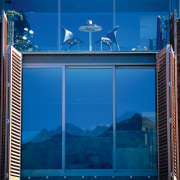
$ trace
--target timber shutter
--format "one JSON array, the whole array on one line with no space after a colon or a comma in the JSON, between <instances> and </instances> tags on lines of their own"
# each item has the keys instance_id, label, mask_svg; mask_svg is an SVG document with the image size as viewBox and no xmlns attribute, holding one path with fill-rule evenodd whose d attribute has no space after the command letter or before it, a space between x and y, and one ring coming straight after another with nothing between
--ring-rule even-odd
<instances>
[{"instance_id":1,"label":"timber shutter","mask_svg":"<svg viewBox=\"0 0 180 180\"><path fill-rule=\"evenodd\" d=\"M180 58L177 58L179 53L177 50L179 50L179 39L178 41L179 35L179 25L177 17L177 13L175 9L171 19L171 41L173 49L172 47L171 50L171 78L172 86L171 91L172 91L171 95L172 113L172 130L171 134L172 140L172 166L173 178L175 179L179 179L179 134L179 127L178 123L179 115L178 111L179 112L178 108L180 107L179 104L179 99L178 94L179 96L178 88L179 90L179 85L178 78L180 78L179 73L179 64L178 59ZM174 54L173 52L174 49Z\"/></svg>"},{"instance_id":2,"label":"timber shutter","mask_svg":"<svg viewBox=\"0 0 180 180\"><path fill-rule=\"evenodd\" d=\"M177 56L177 70L178 68L177 72L178 82L177 81L178 87L178 112L180 112L180 19L177 19L177 50L178 50L176 54ZM178 114L179 124L179 129L178 127L179 131L179 138L180 136L180 113ZM179 150L180 148L180 138L179 140Z\"/></svg>"},{"instance_id":3,"label":"timber shutter","mask_svg":"<svg viewBox=\"0 0 180 180\"><path fill-rule=\"evenodd\" d=\"M6 67L7 67L6 73L7 77L6 84L6 157L5 155L6 161L5 167L6 169L6 177L10 180L20 180L21 164L21 102L22 80L22 55L15 49L11 46L8 46L7 51L7 63Z\"/></svg>"},{"instance_id":4,"label":"timber shutter","mask_svg":"<svg viewBox=\"0 0 180 180\"><path fill-rule=\"evenodd\" d=\"M0 117L0 145L1 143L0 150L0 168L1 174L0 178L3 179L4 179L5 171L5 131L6 127L5 123L6 115L5 117L6 105L6 88L5 84L6 78L6 50L8 42L8 31L7 33L8 25L7 18L4 11L3 10L2 17L2 31L1 38L2 36L1 43L1 64L0 62L1 75L0 79L1 85L0 91L1 97L1 103L0 112L1 110Z\"/></svg>"},{"instance_id":5,"label":"timber shutter","mask_svg":"<svg viewBox=\"0 0 180 180\"><path fill-rule=\"evenodd\" d=\"M171 135L172 159L172 175L174 179L174 180L179 179L179 145L178 128L178 99L177 94L178 96L177 89L177 62L174 56L174 54L172 48L171 49L170 67L171 69L170 77L171 83L171 89L170 93L171 99L170 97L171 103L171 116L172 120L171 125Z\"/></svg>"},{"instance_id":6,"label":"timber shutter","mask_svg":"<svg viewBox=\"0 0 180 180\"><path fill-rule=\"evenodd\" d=\"M158 163L159 179L161 180L166 179L170 179L171 168L170 163L171 165L170 159L171 155L170 154L170 126L169 121L168 121L170 117L169 112L169 87L168 85L169 81L169 77L168 75L169 71L168 66L169 62L168 47L166 47L158 54L157 65L157 99L158 97L157 104L157 115L158 145Z\"/></svg>"},{"instance_id":7,"label":"timber shutter","mask_svg":"<svg viewBox=\"0 0 180 180\"><path fill-rule=\"evenodd\" d=\"M167 45L163 50L159 52L157 60L157 117L158 139L158 160L159 180L168 180L173 179L175 180L179 178L179 167L178 136L178 123L177 90L177 65L173 50L171 46Z\"/></svg>"}]
</instances>

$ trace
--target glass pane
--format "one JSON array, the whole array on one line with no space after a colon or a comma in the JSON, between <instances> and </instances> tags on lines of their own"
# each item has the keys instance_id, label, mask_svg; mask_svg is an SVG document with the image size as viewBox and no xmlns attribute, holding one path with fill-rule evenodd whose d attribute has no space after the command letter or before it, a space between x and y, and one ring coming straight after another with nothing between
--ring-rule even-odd
<instances>
[{"instance_id":1,"label":"glass pane","mask_svg":"<svg viewBox=\"0 0 180 180\"><path fill-rule=\"evenodd\" d=\"M77 1L69 0L56 0L52 1L46 0L12 0L10 1L5 1L2 5L8 10L16 10L11 13L15 16L13 18L9 17L9 43L14 45L18 50L29 51L65 51L69 50L78 51L85 51L90 50L89 39L91 39L92 47L92 51L146 51L150 50L150 51L162 49L169 41L169 15L175 9L179 9L178 0L171 2L168 0L148 0L144 1L140 0L135 1L133 0L76 0ZM107 34L116 27L118 25L117 33L113 36ZM66 28L71 33L66 36L62 27ZM88 31L78 29L81 26L88 26ZM94 25L98 25L102 28L98 30ZM87 23L88 20L92 20L92 25ZM92 31L91 37L89 37L89 31ZM158 24L158 15L161 19ZM34 30L32 35L29 30ZM13 26L11 22L15 22Z\"/></svg>"},{"instance_id":2,"label":"glass pane","mask_svg":"<svg viewBox=\"0 0 180 180\"><path fill-rule=\"evenodd\" d=\"M23 124L22 129L22 170L29 169L60 169L62 165L61 166L62 152L62 111L62 70L59 68L23 68L23 115L22 120Z\"/></svg>"},{"instance_id":3,"label":"glass pane","mask_svg":"<svg viewBox=\"0 0 180 180\"><path fill-rule=\"evenodd\" d=\"M119 27L117 35L117 40L119 44L121 51L125 51L129 50L134 51L153 51L162 49L168 42L169 44L169 13L167 12L143 12L145 13L139 12L117 12L116 15L116 22ZM157 30L158 26L160 30L158 32ZM121 18L124 17L126 18ZM133 21L132 19L133 16ZM159 39L158 41L156 40Z\"/></svg>"},{"instance_id":4,"label":"glass pane","mask_svg":"<svg viewBox=\"0 0 180 180\"><path fill-rule=\"evenodd\" d=\"M155 75L155 68L120 68L116 70L116 149L116 156L117 169L143 169L157 169L157 157L156 118L156 108Z\"/></svg>"},{"instance_id":5,"label":"glass pane","mask_svg":"<svg viewBox=\"0 0 180 180\"><path fill-rule=\"evenodd\" d=\"M100 30L96 30L96 28L92 29L91 39L92 43L92 50L100 51L100 45L99 41L101 37L105 37L109 30L110 31L113 27L113 1L111 0L85 0L87 1L80 0L76 1L68 0L61 0L61 6L63 7L61 11L61 25L73 33L73 38L78 38L83 42L78 45L76 45L72 46L71 50L89 50L89 31L82 30L78 29L83 26L87 26L87 21L90 20L92 21L92 24L90 28L94 25L100 26L101 28ZM68 43L63 43L62 46L62 50L67 50L68 48ZM103 50L110 50L110 49L107 45L103 45ZM62 36L62 43L65 37L63 31L61 32Z\"/></svg>"},{"instance_id":6,"label":"glass pane","mask_svg":"<svg viewBox=\"0 0 180 180\"><path fill-rule=\"evenodd\" d=\"M111 169L112 167L113 130L112 126L113 122L112 113L112 69L95 69L67 69L66 72L66 168L71 169Z\"/></svg>"},{"instance_id":7,"label":"glass pane","mask_svg":"<svg viewBox=\"0 0 180 180\"><path fill-rule=\"evenodd\" d=\"M120 0L116 0L116 25L120 26L119 31L117 34L117 38L122 51L130 50L135 51L159 50L163 48L169 41L169 0L148 0L144 1L140 0L135 0L137 1L131 0L126 1ZM160 31L157 30L158 26L160 29ZM131 41L127 41L128 38ZM157 18L160 17L160 21L159 18Z\"/></svg>"}]
</instances>

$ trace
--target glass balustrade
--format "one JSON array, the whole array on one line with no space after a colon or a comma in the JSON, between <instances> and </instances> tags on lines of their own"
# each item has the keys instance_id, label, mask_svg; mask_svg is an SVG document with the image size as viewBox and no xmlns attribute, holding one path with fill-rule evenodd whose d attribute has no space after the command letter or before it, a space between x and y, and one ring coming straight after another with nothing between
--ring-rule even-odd
<instances>
[{"instance_id":1,"label":"glass balustrade","mask_svg":"<svg viewBox=\"0 0 180 180\"><path fill-rule=\"evenodd\" d=\"M168 0L151 0L143 1L139 0L135 1L131 0L126 1L122 0L78 0L74 1L70 0L56 0L52 1L32 0L13 0L9 1L5 1L4 6L8 15L9 23L9 43L15 46L19 51L67 51L71 52L78 51L100 51L117 52L122 51L133 52L140 51L144 52L149 51L156 51L161 49L168 43L170 38L169 33L170 22L169 20L174 8L178 8L178 4L177 0L172 1Z\"/></svg>"}]
</instances>

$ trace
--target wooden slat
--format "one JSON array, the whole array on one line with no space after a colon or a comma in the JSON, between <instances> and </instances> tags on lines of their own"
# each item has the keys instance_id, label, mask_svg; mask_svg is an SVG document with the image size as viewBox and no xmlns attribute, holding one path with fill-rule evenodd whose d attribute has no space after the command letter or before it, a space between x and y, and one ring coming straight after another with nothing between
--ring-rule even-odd
<instances>
[{"instance_id":1,"label":"wooden slat","mask_svg":"<svg viewBox=\"0 0 180 180\"><path fill-rule=\"evenodd\" d=\"M11 117L13 121L20 123L21 121L13 117Z\"/></svg>"},{"instance_id":2,"label":"wooden slat","mask_svg":"<svg viewBox=\"0 0 180 180\"><path fill-rule=\"evenodd\" d=\"M169 121L169 113L168 109L169 105L169 95L168 97L169 91L169 85L168 87L169 77L168 75L169 71L168 67L169 61L168 63L169 54L168 52L169 46L167 46L158 54L157 65L157 120L158 140L158 161L159 179L163 180L166 176L167 180L170 180L171 165L170 152L170 138L169 134L170 130L168 119Z\"/></svg>"},{"instance_id":3,"label":"wooden slat","mask_svg":"<svg viewBox=\"0 0 180 180\"><path fill-rule=\"evenodd\" d=\"M11 117L13 119L14 118L18 120L20 118L13 113Z\"/></svg>"},{"instance_id":4,"label":"wooden slat","mask_svg":"<svg viewBox=\"0 0 180 180\"><path fill-rule=\"evenodd\" d=\"M20 167L20 163L19 163L21 158L17 156L12 155L11 157L12 157L11 163L12 162L16 163L17 164L12 167L10 168Z\"/></svg>"},{"instance_id":5,"label":"wooden slat","mask_svg":"<svg viewBox=\"0 0 180 180\"><path fill-rule=\"evenodd\" d=\"M15 166L19 167L21 166L16 164L18 163L15 163L11 162L11 164L13 164Z\"/></svg>"},{"instance_id":6,"label":"wooden slat","mask_svg":"<svg viewBox=\"0 0 180 180\"><path fill-rule=\"evenodd\" d=\"M177 43L175 43L176 47L175 53L175 57L177 65L177 83L178 89L177 87L178 101L178 105L177 109L178 115L177 119L180 119L180 112L179 114L180 110L180 19L177 19L176 22L176 29L177 33L176 35L177 35L175 39L176 39ZM178 138L179 136L180 137L180 131L180 125L178 125L176 126L177 130L175 131L179 132L178 135L179 133ZM180 158L178 153L177 159L179 159L178 167L179 166L180 168ZM179 139L179 142L178 140L179 145L176 146L179 146L177 150L179 153L180 145L180 138ZM179 174L180 172L178 170L178 176L180 179Z\"/></svg>"},{"instance_id":7,"label":"wooden slat","mask_svg":"<svg viewBox=\"0 0 180 180\"><path fill-rule=\"evenodd\" d=\"M7 134L9 142L8 143L8 158L7 156L8 162L7 166L8 168L9 180L14 179L20 180L21 157L21 102L22 104L21 94L22 84L21 86L22 80L22 61L21 54L17 51L11 46L8 46L8 51L10 52L8 55L7 60L8 58L7 67L8 67L7 71L7 80L10 84L10 88L7 88L7 94L6 98L7 106L8 112L7 110L6 118L10 120L9 127L9 131Z\"/></svg>"},{"instance_id":8,"label":"wooden slat","mask_svg":"<svg viewBox=\"0 0 180 180\"><path fill-rule=\"evenodd\" d=\"M12 123L11 128L13 132L14 134L14 132L19 133L21 133L21 128L19 128L16 124L15 128L13 124Z\"/></svg>"},{"instance_id":9,"label":"wooden slat","mask_svg":"<svg viewBox=\"0 0 180 180\"><path fill-rule=\"evenodd\" d=\"M22 110L21 109L18 105L18 103L14 102L15 103L11 106L17 108L18 110Z\"/></svg>"},{"instance_id":10,"label":"wooden slat","mask_svg":"<svg viewBox=\"0 0 180 180\"><path fill-rule=\"evenodd\" d=\"M15 175L12 173L11 172L12 176L11 175L9 179L12 180L20 180L20 178L15 176L17 175L15 173ZM13 175L14 175L14 176L13 177Z\"/></svg>"},{"instance_id":11,"label":"wooden slat","mask_svg":"<svg viewBox=\"0 0 180 180\"><path fill-rule=\"evenodd\" d=\"M13 85L19 92L21 89L19 87L14 84Z\"/></svg>"},{"instance_id":12,"label":"wooden slat","mask_svg":"<svg viewBox=\"0 0 180 180\"><path fill-rule=\"evenodd\" d=\"M171 49L171 85L172 83L171 90L171 106L172 116L171 114L172 120L171 134L172 148L172 170L174 178L180 179L179 178L179 148L178 131L178 109L177 104L178 104L177 84L177 64L176 59L174 56L174 54L172 48Z\"/></svg>"},{"instance_id":13,"label":"wooden slat","mask_svg":"<svg viewBox=\"0 0 180 180\"><path fill-rule=\"evenodd\" d=\"M12 95L16 100L21 101L21 96L17 96L14 92L15 91L11 91L13 92L13 95Z\"/></svg>"},{"instance_id":14,"label":"wooden slat","mask_svg":"<svg viewBox=\"0 0 180 180\"><path fill-rule=\"evenodd\" d=\"M171 60L170 64L171 68L171 76L172 88L171 97L172 117L171 135L172 147L172 166L173 178L175 179L179 179L179 162L180 164L179 157L179 133L178 118L179 109L178 105L180 101L179 96L180 98L180 81L178 80L180 77L180 65L179 67L180 61L180 36L180 27L179 20L176 18L177 14L176 10L175 9L171 19L171 25L170 23L171 33L170 35L172 47L171 50ZM173 52L174 49L174 54Z\"/></svg>"},{"instance_id":15,"label":"wooden slat","mask_svg":"<svg viewBox=\"0 0 180 180\"><path fill-rule=\"evenodd\" d=\"M178 136L178 114L177 107L178 109L177 96L177 65L172 46L168 45L159 53L157 61L157 98L158 96L157 105L157 116L158 138L158 151L159 159L158 157L159 175L159 179L162 180L166 179L169 180L171 179L171 175L173 174L173 179L179 179L179 152L178 150L179 146L178 141L179 143ZM168 123L170 118L172 118L172 124ZM171 82L171 86L169 86L169 82Z\"/></svg>"},{"instance_id":16,"label":"wooden slat","mask_svg":"<svg viewBox=\"0 0 180 180\"><path fill-rule=\"evenodd\" d=\"M17 139L18 138L14 138L14 136L11 136L11 137L15 143L20 143L18 142L22 139L21 138Z\"/></svg>"},{"instance_id":17,"label":"wooden slat","mask_svg":"<svg viewBox=\"0 0 180 180\"><path fill-rule=\"evenodd\" d=\"M13 155L15 151L17 154L18 152L18 156L22 156L19 154L19 151L15 149L13 149L12 152Z\"/></svg>"},{"instance_id":18,"label":"wooden slat","mask_svg":"<svg viewBox=\"0 0 180 180\"><path fill-rule=\"evenodd\" d=\"M14 175L16 172L16 177L18 173L19 175L20 171L14 170L13 171Z\"/></svg>"},{"instance_id":19,"label":"wooden slat","mask_svg":"<svg viewBox=\"0 0 180 180\"><path fill-rule=\"evenodd\" d=\"M20 134L15 132L14 130L12 133L17 136L21 137L21 135Z\"/></svg>"},{"instance_id":20,"label":"wooden slat","mask_svg":"<svg viewBox=\"0 0 180 180\"><path fill-rule=\"evenodd\" d=\"M6 136L7 128L5 123L6 117L6 66L7 56L6 56L8 40L8 23L6 15L4 11L3 10L2 17L2 33L1 37L0 37L2 41L1 42L1 50L2 54L1 59L1 86L0 90L1 94L1 112L3 113L0 113L0 145L1 143L0 150L0 163L1 175L0 179L4 179L4 175L7 170L7 169L5 165L7 163L6 160L7 154L6 150L7 146L7 141ZM3 55L4 52L4 57Z\"/></svg>"}]
</instances>

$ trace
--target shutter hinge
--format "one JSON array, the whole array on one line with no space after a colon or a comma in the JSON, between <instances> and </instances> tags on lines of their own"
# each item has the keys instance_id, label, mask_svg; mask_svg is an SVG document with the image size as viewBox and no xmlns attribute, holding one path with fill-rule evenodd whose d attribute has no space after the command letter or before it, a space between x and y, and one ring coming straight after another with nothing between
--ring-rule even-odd
<instances>
[{"instance_id":1,"label":"shutter hinge","mask_svg":"<svg viewBox=\"0 0 180 180\"><path fill-rule=\"evenodd\" d=\"M7 83L7 87L10 87L11 84L8 82Z\"/></svg>"},{"instance_id":2,"label":"shutter hinge","mask_svg":"<svg viewBox=\"0 0 180 180\"><path fill-rule=\"evenodd\" d=\"M172 177L174 177L173 172L171 172L170 175Z\"/></svg>"},{"instance_id":3,"label":"shutter hinge","mask_svg":"<svg viewBox=\"0 0 180 180\"><path fill-rule=\"evenodd\" d=\"M171 84L173 83L169 82L168 84L171 88Z\"/></svg>"},{"instance_id":4,"label":"shutter hinge","mask_svg":"<svg viewBox=\"0 0 180 180\"><path fill-rule=\"evenodd\" d=\"M9 174L7 173L5 173L5 178L8 178L9 176Z\"/></svg>"},{"instance_id":5,"label":"shutter hinge","mask_svg":"<svg viewBox=\"0 0 180 180\"><path fill-rule=\"evenodd\" d=\"M7 54L10 54L11 50L10 52L10 49L7 49Z\"/></svg>"},{"instance_id":6,"label":"shutter hinge","mask_svg":"<svg viewBox=\"0 0 180 180\"><path fill-rule=\"evenodd\" d=\"M6 119L6 124L9 124L10 122L10 120L8 119Z\"/></svg>"},{"instance_id":7,"label":"shutter hinge","mask_svg":"<svg viewBox=\"0 0 180 180\"><path fill-rule=\"evenodd\" d=\"M169 123L172 123L172 118L169 118Z\"/></svg>"},{"instance_id":8,"label":"shutter hinge","mask_svg":"<svg viewBox=\"0 0 180 180\"><path fill-rule=\"evenodd\" d=\"M171 53L171 48L170 49L169 47L168 52Z\"/></svg>"}]
</instances>

